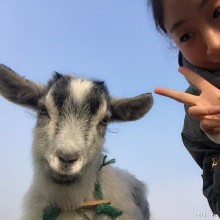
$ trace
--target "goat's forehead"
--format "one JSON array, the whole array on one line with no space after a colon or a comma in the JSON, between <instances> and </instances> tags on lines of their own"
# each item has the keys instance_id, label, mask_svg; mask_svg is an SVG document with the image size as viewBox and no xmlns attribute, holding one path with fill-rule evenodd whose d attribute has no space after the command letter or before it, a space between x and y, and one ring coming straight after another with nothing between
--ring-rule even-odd
<instances>
[{"instance_id":1,"label":"goat's forehead","mask_svg":"<svg viewBox=\"0 0 220 220\"><path fill-rule=\"evenodd\" d=\"M106 100L107 90L103 82L78 78L67 76L63 76L52 86L51 86L49 91L46 97L46 100L53 100L54 104L60 111L68 106L68 108L76 110L81 112L85 111L88 114L95 114L98 110L102 103Z\"/></svg>"},{"instance_id":2,"label":"goat's forehead","mask_svg":"<svg viewBox=\"0 0 220 220\"><path fill-rule=\"evenodd\" d=\"M85 98L88 97L92 90L92 89L94 86L93 82L87 80L77 79L71 79L69 85L69 89L70 97L75 100L78 104L82 103Z\"/></svg>"}]
</instances>

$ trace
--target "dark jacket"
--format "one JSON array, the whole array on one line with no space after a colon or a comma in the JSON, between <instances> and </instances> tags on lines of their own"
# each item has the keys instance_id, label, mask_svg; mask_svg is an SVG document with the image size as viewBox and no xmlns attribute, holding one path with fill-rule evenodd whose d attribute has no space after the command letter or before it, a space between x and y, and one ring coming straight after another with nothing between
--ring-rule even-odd
<instances>
[{"instance_id":1,"label":"dark jacket","mask_svg":"<svg viewBox=\"0 0 220 220\"><path fill-rule=\"evenodd\" d=\"M212 169L212 159L220 155L220 144L217 144L211 141L206 135L200 128L200 122L193 118L189 116L188 111L189 106L185 104L185 112L186 112L182 134L182 139L185 146L193 158L203 171L202 175L203 181L203 194L207 199L209 203L210 207L214 214L218 214L220 217L220 159L218 164ZM191 86L185 92L195 95L199 95L200 92ZM180 56L179 61L180 66L182 65Z\"/></svg>"}]
</instances>

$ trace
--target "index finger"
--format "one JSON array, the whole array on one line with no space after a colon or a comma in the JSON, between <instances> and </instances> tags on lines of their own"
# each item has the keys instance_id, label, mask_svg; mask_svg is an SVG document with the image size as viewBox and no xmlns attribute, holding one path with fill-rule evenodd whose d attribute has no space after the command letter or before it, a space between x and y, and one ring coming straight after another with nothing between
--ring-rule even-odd
<instances>
[{"instance_id":1,"label":"index finger","mask_svg":"<svg viewBox=\"0 0 220 220\"><path fill-rule=\"evenodd\" d=\"M173 99L181 103L183 103L188 104L193 106L197 104L196 103L198 98L198 96L193 95L186 93L175 90L170 89L161 87L156 87L158 88L155 88L154 92L157 94L165 96Z\"/></svg>"},{"instance_id":2,"label":"index finger","mask_svg":"<svg viewBox=\"0 0 220 220\"><path fill-rule=\"evenodd\" d=\"M207 90L207 88L218 89L215 87L210 83L202 77L193 71L186 67L181 67L178 69L180 73L181 73L194 85L201 91Z\"/></svg>"}]
</instances>

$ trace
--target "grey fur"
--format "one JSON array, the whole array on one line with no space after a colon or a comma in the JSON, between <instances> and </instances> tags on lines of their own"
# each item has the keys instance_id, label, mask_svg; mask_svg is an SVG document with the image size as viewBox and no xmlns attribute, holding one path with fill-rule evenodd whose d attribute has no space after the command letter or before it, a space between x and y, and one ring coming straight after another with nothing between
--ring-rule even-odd
<instances>
[{"instance_id":1,"label":"grey fur","mask_svg":"<svg viewBox=\"0 0 220 220\"><path fill-rule=\"evenodd\" d=\"M1 64L0 65L0 87L1 95L2 95L9 100L15 103L18 103L25 106L28 106L35 109L37 107L37 103L43 92L43 86L39 85L28 80L23 77L20 76L9 68Z\"/></svg>"},{"instance_id":2,"label":"grey fur","mask_svg":"<svg viewBox=\"0 0 220 220\"><path fill-rule=\"evenodd\" d=\"M94 184L96 183L97 173L102 162L103 155L102 155L105 133L108 121L129 121L136 120L144 116L149 110L153 103L152 95L149 93L132 98L112 98L109 94L104 82L82 79L76 77L57 74L46 86L37 84L20 76L10 69L3 65L0 65L0 94L10 101L23 106L31 108L37 112L38 117L36 126L34 130L33 152L34 168L34 174L32 184L26 195L24 202L24 212L21 220L41 220L43 211L50 206L58 206L62 211L57 220L83 220L83 217L76 211L84 201L97 199L94 192ZM120 169L107 166L100 171L99 176L105 198L112 201L112 205L123 210L124 213L120 220L150 220L149 205L146 198L146 186L132 175ZM100 220L107 220L107 216L98 216L91 210L87 210L88 215L93 219Z\"/></svg>"}]
</instances>

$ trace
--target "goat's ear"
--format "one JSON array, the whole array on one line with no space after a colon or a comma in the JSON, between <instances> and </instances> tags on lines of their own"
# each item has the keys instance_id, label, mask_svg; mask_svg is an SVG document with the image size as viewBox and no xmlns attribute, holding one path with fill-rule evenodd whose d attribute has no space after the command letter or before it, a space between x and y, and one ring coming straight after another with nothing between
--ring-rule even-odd
<instances>
[{"instance_id":1,"label":"goat's ear","mask_svg":"<svg viewBox=\"0 0 220 220\"><path fill-rule=\"evenodd\" d=\"M22 77L9 68L1 64L0 65L0 95L1 95L10 101L15 103L21 105L31 108L34 110L36 110L38 103L39 98L43 95L44 87Z\"/></svg>"},{"instance_id":2,"label":"goat's ear","mask_svg":"<svg viewBox=\"0 0 220 220\"><path fill-rule=\"evenodd\" d=\"M151 93L147 93L134 97L135 98L117 99L111 99L111 111L112 115L111 120L122 121L131 121L139 119L142 117L149 111L153 104L153 98Z\"/></svg>"}]
</instances>

